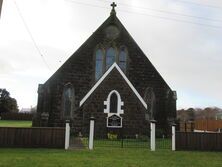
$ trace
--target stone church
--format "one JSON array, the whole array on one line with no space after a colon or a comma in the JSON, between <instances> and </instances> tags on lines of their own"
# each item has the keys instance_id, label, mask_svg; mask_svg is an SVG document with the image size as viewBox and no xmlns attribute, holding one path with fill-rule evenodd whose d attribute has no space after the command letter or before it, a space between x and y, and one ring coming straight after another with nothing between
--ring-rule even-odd
<instances>
[{"instance_id":1,"label":"stone church","mask_svg":"<svg viewBox=\"0 0 222 167\"><path fill-rule=\"evenodd\" d=\"M39 84L38 93L37 113L33 120L33 126L42 126L59 127L64 125L68 119L73 130L77 134L88 134L89 130L89 120L92 115L95 119L95 135L106 134L110 132L122 132L126 135L146 134L149 129L149 121L153 119L157 121L157 127L161 129L166 129L171 121L176 118L176 91L172 91L171 89L158 72L125 28L116 15L115 6L113 2L110 15L105 21L59 69L43 84Z\"/></svg>"}]
</instances>

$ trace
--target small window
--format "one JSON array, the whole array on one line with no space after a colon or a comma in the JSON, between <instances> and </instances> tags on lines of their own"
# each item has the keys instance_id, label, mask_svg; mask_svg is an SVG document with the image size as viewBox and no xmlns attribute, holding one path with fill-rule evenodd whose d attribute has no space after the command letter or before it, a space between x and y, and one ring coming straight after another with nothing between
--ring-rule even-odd
<instances>
[{"instance_id":1,"label":"small window","mask_svg":"<svg viewBox=\"0 0 222 167\"><path fill-rule=\"evenodd\" d=\"M102 49L98 49L96 52L96 62L95 67L96 65L95 70L95 79L97 80L102 76L103 72L103 53Z\"/></svg>"},{"instance_id":2,"label":"small window","mask_svg":"<svg viewBox=\"0 0 222 167\"><path fill-rule=\"evenodd\" d=\"M63 92L63 116L67 118L67 117L71 117L72 115L72 108L74 107L72 107L74 103L74 89L73 89L71 84L67 85L65 85Z\"/></svg>"},{"instance_id":3,"label":"small window","mask_svg":"<svg viewBox=\"0 0 222 167\"><path fill-rule=\"evenodd\" d=\"M126 71L127 57L127 51L125 47L121 47L120 49L119 56L119 65L123 72L125 73Z\"/></svg>"},{"instance_id":4,"label":"small window","mask_svg":"<svg viewBox=\"0 0 222 167\"><path fill-rule=\"evenodd\" d=\"M112 65L116 60L116 53L115 49L111 47L111 48L108 49L106 53L106 69L108 69L111 65L112 67Z\"/></svg>"},{"instance_id":5,"label":"small window","mask_svg":"<svg viewBox=\"0 0 222 167\"><path fill-rule=\"evenodd\" d=\"M110 113L117 113L117 108L118 98L116 94L117 93L113 93L110 98Z\"/></svg>"},{"instance_id":6,"label":"small window","mask_svg":"<svg viewBox=\"0 0 222 167\"><path fill-rule=\"evenodd\" d=\"M104 101L104 105L106 106L104 109L104 113L106 113L109 115L107 116L112 116L114 114L119 115L124 113L124 110L121 108L124 106L124 102L121 100L121 96L120 95L118 92L119 91L113 90L108 94L106 101Z\"/></svg>"}]
</instances>

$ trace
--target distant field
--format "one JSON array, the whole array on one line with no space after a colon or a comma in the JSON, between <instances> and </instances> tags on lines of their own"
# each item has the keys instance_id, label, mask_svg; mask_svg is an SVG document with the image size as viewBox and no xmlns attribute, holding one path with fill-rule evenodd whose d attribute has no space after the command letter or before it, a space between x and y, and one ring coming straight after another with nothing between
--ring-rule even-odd
<instances>
[{"instance_id":1,"label":"distant field","mask_svg":"<svg viewBox=\"0 0 222 167\"><path fill-rule=\"evenodd\" d=\"M11 120L0 120L0 127L31 127L32 125L32 121L25 121Z\"/></svg>"},{"instance_id":2,"label":"distant field","mask_svg":"<svg viewBox=\"0 0 222 167\"><path fill-rule=\"evenodd\" d=\"M131 148L97 148L92 151L86 150L71 150L69 151L53 149L0 149L0 167L41 167L95 167L222 167L222 152L189 152L179 151L173 152L169 150L157 150L155 153L147 149Z\"/></svg>"}]
</instances>

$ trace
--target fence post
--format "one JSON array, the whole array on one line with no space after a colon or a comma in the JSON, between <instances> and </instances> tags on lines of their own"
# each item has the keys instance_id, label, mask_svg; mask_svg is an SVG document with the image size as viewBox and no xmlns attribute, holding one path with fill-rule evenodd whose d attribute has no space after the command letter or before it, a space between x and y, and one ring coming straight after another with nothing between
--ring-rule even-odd
<instances>
[{"instance_id":1,"label":"fence post","mask_svg":"<svg viewBox=\"0 0 222 167\"><path fill-rule=\"evenodd\" d=\"M172 123L171 127L172 125L172 151L175 151L176 149L176 135L175 128L176 124L174 123Z\"/></svg>"},{"instance_id":2,"label":"fence post","mask_svg":"<svg viewBox=\"0 0 222 167\"><path fill-rule=\"evenodd\" d=\"M89 149L92 150L93 150L94 135L94 128L95 118L94 117L90 117L90 126L89 139Z\"/></svg>"},{"instance_id":3,"label":"fence post","mask_svg":"<svg viewBox=\"0 0 222 167\"><path fill-rule=\"evenodd\" d=\"M151 127L150 131L151 135L150 133L151 138L150 136L151 140L150 139L151 144L150 142L151 145L150 148L151 146L151 151L155 151L155 127L156 121L154 120L150 120L150 129Z\"/></svg>"},{"instance_id":4,"label":"fence post","mask_svg":"<svg viewBox=\"0 0 222 167\"><path fill-rule=\"evenodd\" d=\"M66 151L69 147L70 135L70 129L69 120L66 120L66 124L65 133L65 149Z\"/></svg>"}]
</instances>

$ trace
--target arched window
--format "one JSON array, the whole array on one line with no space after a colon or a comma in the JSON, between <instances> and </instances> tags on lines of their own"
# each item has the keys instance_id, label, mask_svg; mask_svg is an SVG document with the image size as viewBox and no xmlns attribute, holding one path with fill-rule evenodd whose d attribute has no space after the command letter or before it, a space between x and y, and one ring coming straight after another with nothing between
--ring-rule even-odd
<instances>
[{"instance_id":1,"label":"arched window","mask_svg":"<svg viewBox=\"0 0 222 167\"><path fill-rule=\"evenodd\" d=\"M156 99L155 94L153 90L153 88L149 87L147 87L145 91L144 97L144 101L146 102L148 107L147 110L146 114L145 115L146 119L154 119L155 115L155 111Z\"/></svg>"},{"instance_id":2,"label":"arched window","mask_svg":"<svg viewBox=\"0 0 222 167\"><path fill-rule=\"evenodd\" d=\"M105 102L104 100L104 105L106 105L106 108L104 109L104 113L108 113L108 116L110 116L114 114L119 115L124 113L124 110L122 108L124 104L124 103L121 99L121 97L119 93L117 92L119 91L113 90L109 93L109 94L106 100Z\"/></svg>"},{"instance_id":3,"label":"arched window","mask_svg":"<svg viewBox=\"0 0 222 167\"><path fill-rule=\"evenodd\" d=\"M116 52L114 48L112 47L108 49L106 53L106 69L108 69L116 60Z\"/></svg>"},{"instance_id":4,"label":"arched window","mask_svg":"<svg viewBox=\"0 0 222 167\"><path fill-rule=\"evenodd\" d=\"M117 107L118 103L117 105L118 101L118 98L116 94L117 93L113 93L110 98L110 113L117 113L117 108L118 106Z\"/></svg>"},{"instance_id":5,"label":"arched window","mask_svg":"<svg viewBox=\"0 0 222 167\"><path fill-rule=\"evenodd\" d=\"M112 66L115 61L125 74L127 70L128 56L128 52L126 47L125 46L121 46L117 51L116 47L113 46L106 49L106 53L102 48L102 47L101 43L97 49L96 48L95 57L95 81L96 81L101 78L101 77L107 69L108 69Z\"/></svg>"},{"instance_id":6,"label":"arched window","mask_svg":"<svg viewBox=\"0 0 222 167\"><path fill-rule=\"evenodd\" d=\"M126 48L122 46L121 48L120 46L119 57L119 65L123 72L125 73L126 72L127 58L127 52Z\"/></svg>"},{"instance_id":7,"label":"arched window","mask_svg":"<svg viewBox=\"0 0 222 167\"><path fill-rule=\"evenodd\" d=\"M65 85L63 92L63 117L70 117L72 116L72 112L73 104L75 104L74 101L75 100L74 97L74 90L71 84L66 84L68 85Z\"/></svg>"},{"instance_id":8,"label":"arched window","mask_svg":"<svg viewBox=\"0 0 222 167\"><path fill-rule=\"evenodd\" d=\"M103 53L102 49L98 49L96 52L96 57L95 72L95 79L97 80L102 76L103 72Z\"/></svg>"}]
</instances>

